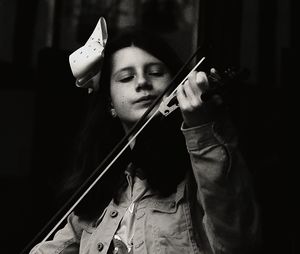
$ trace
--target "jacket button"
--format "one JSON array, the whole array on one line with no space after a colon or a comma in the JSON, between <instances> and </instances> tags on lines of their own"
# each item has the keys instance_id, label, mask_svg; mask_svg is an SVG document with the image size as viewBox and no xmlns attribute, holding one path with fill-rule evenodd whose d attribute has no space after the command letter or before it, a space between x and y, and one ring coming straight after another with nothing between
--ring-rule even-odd
<instances>
[{"instance_id":1,"label":"jacket button","mask_svg":"<svg viewBox=\"0 0 300 254\"><path fill-rule=\"evenodd\" d=\"M113 218L117 216L118 215L118 211L116 210L114 210L110 212L110 216Z\"/></svg>"},{"instance_id":2,"label":"jacket button","mask_svg":"<svg viewBox=\"0 0 300 254\"><path fill-rule=\"evenodd\" d=\"M104 247L103 242L102 244L101 242L97 244L97 248L100 253L102 251Z\"/></svg>"}]
</instances>

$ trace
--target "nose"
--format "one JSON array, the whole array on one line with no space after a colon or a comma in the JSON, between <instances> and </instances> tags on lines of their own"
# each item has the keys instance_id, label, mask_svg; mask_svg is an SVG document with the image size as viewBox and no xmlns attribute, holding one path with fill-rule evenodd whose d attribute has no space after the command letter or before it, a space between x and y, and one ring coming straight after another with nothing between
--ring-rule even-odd
<instances>
[{"instance_id":1,"label":"nose","mask_svg":"<svg viewBox=\"0 0 300 254\"><path fill-rule=\"evenodd\" d=\"M148 90L152 89L152 84L150 80L145 76L147 75L141 74L139 75L137 75L136 85L136 89L137 91L144 90Z\"/></svg>"}]
</instances>

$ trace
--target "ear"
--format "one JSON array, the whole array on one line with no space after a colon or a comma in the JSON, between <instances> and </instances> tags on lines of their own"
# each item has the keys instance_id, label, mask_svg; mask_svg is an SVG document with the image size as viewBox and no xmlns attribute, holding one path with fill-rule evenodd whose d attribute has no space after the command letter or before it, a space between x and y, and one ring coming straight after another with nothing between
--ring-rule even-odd
<instances>
[{"instance_id":1,"label":"ear","mask_svg":"<svg viewBox=\"0 0 300 254\"><path fill-rule=\"evenodd\" d=\"M112 101L110 96L109 98L110 106L109 110L110 114L113 118L116 118L117 116L117 114Z\"/></svg>"},{"instance_id":2,"label":"ear","mask_svg":"<svg viewBox=\"0 0 300 254\"><path fill-rule=\"evenodd\" d=\"M100 81L101 67L104 56L104 50L108 37L106 22L104 18L101 16L93 32L90 37L84 45L72 53L69 57L69 61L70 65L73 75L76 79L76 86L83 88L88 88L89 91L98 89L99 79Z\"/></svg>"}]
</instances>

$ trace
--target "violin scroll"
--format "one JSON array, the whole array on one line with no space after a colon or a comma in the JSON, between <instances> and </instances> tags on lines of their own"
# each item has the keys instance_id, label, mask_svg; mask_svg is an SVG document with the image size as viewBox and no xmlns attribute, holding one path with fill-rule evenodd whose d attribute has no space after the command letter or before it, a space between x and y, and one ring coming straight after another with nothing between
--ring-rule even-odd
<instances>
[{"instance_id":1,"label":"violin scroll","mask_svg":"<svg viewBox=\"0 0 300 254\"><path fill-rule=\"evenodd\" d=\"M240 70L234 67L228 67L224 71L220 73L216 71L211 72L208 76L209 85L209 89L206 91L201 95L201 100L206 101L210 99L215 95L220 95L218 96L224 97L230 92L231 92L239 87L237 87L240 83L240 82L248 78L249 74L249 71L245 69Z\"/></svg>"}]
</instances>

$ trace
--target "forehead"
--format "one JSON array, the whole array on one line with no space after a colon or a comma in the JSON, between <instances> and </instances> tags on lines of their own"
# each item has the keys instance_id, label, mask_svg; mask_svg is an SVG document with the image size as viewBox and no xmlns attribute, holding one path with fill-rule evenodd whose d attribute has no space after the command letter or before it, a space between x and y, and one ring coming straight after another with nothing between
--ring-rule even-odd
<instances>
[{"instance_id":1,"label":"forehead","mask_svg":"<svg viewBox=\"0 0 300 254\"><path fill-rule=\"evenodd\" d=\"M114 72L124 68L131 67L138 67L151 63L159 63L163 62L146 51L137 47L133 46L123 48L115 52L112 56L112 72Z\"/></svg>"}]
</instances>

